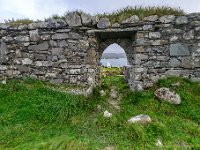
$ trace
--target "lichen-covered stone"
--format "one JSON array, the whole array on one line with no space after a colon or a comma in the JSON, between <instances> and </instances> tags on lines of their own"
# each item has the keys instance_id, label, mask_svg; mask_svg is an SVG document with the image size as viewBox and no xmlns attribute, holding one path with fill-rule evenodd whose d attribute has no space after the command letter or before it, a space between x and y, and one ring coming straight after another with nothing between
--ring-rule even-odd
<instances>
[{"instance_id":1,"label":"lichen-covered stone","mask_svg":"<svg viewBox=\"0 0 200 150\"><path fill-rule=\"evenodd\" d=\"M65 20L68 25L72 27L77 27L82 25L81 21L81 17L76 13L70 13L66 15Z\"/></svg>"},{"instance_id":2,"label":"lichen-covered stone","mask_svg":"<svg viewBox=\"0 0 200 150\"><path fill-rule=\"evenodd\" d=\"M40 37L38 31L39 30L31 30L30 32L29 30L30 37L30 41L36 42L39 41Z\"/></svg>"},{"instance_id":3,"label":"lichen-covered stone","mask_svg":"<svg viewBox=\"0 0 200 150\"><path fill-rule=\"evenodd\" d=\"M154 21L158 20L158 16L156 15L151 15L153 16L144 17L143 20L146 21L154 22Z\"/></svg>"},{"instance_id":4,"label":"lichen-covered stone","mask_svg":"<svg viewBox=\"0 0 200 150\"><path fill-rule=\"evenodd\" d=\"M90 26L92 25L92 16L90 15L85 13L81 13L82 23L83 25Z\"/></svg>"},{"instance_id":5,"label":"lichen-covered stone","mask_svg":"<svg viewBox=\"0 0 200 150\"><path fill-rule=\"evenodd\" d=\"M176 19L176 24L180 25L181 24L187 24L188 22L188 20L186 16L181 16Z\"/></svg>"},{"instance_id":6,"label":"lichen-covered stone","mask_svg":"<svg viewBox=\"0 0 200 150\"><path fill-rule=\"evenodd\" d=\"M171 89L165 88L161 88L157 90L156 90L154 94L155 94L156 98L160 99L159 100L164 102L168 102L172 104L179 105L181 103L181 99L179 95L172 91L169 90Z\"/></svg>"},{"instance_id":7,"label":"lichen-covered stone","mask_svg":"<svg viewBox=\"0 0 200 150\"><path fill-rule=\"evenodd\" d=\"M122 20L122 24L128 24L135 23L139 22L140 19L139 18L137 15L134 15L129 18L123 21Z\"/></svg>"},{"instance_id":8,"label":"lichen-covered stone","mask_svg":"<svg viewBox=\"0 0 200 150\"><path fill-rule=\"evenodd\" d=\"M170 22L174 21L175 17L174 15L167 15L163 16L159 18L160 22L165 23L172 23Z\"/></svg>"},{"instance_id":9,"label":"lichen-covered stone","mask_svg":"<svg viewBox=\"0 0 200 150\"><path fill-rule=\"evenodd\" d=\"M108 18L101 18L98 23L97 26L99 29L103 29L107 28L111 26L111 24Z\"/></svg>"}]
</instances>

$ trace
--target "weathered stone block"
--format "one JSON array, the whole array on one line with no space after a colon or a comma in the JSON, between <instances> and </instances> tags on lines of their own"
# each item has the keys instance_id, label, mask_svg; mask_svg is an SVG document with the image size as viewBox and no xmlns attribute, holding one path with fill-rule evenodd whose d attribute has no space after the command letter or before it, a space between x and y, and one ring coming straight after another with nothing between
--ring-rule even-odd
<instances>
[{"instance_id":1,"label":"weathered stone block","mask_svg":"<svg viewBox=\"0 0 200 150\"><path fill-rule=\"evenodd\" d=\"M43 43L36 45L32 45L28 47L29 50L36 51L43 51L48 50L49 46L48 42L43 42Z\"/></svg>"},{"instance_id":2,"label":"weathered stone block","mask_svg":"<svg viewBox=\"0 0 200 150\"><path fill-rule=\"evenodd\" d=\"M170 58L169 65L171 67L179 67L181 63L177 58L172 58L171 60Z\"/></svg>"},{"instance_id":3,"label":"weathered stone block","mask_svg":"<svg viewBox=\"0 0 200 150\"><path fill-rule=\"evenodd\" d=\"M28 36L18 36L14 38L16 41L21 42L29 42L30 40Z\"/></svg>"},{"instance_id":4,"label":"weathered stone block","mask_svg":"<svg viewBox=\"0 0 200 150\"><path fill-rule=\"evenodd\" d=\"M167 15L163 16L159 18L160 22L165 23L169 23L173 21L174 21L175 17L174 15Z\"/></svg>"},{"instance_id":5,"label":"weathered stone block","mask_svg":"<svg viewBox=\"0 0 200 150\"><path fill-rule=\"evenodd\" d=\"M153 16L144 17L143 20L146 21L154 22L154 21L158 20L158 16L156 15L151 15Z\"/></svg>"},{"instance_id":6,"label":"weathered stone block","mask_svg":"<svg viewBox=\"0 0 200 150\"><path fill-rule=\"evenodd\" d=\"M190 55L189 49L187 45L188 44L181 43L177 43L175 44L170 44L170 56L186 56Z\"/></svg>"},{"instance_id":7,"label":"weathered stone block","mask_svg":"<svg viewBox=\"0 0 200 150\"><path fill-rule=\"evenodd\" d=\"M54 55L58 56L62 55L64 49L62 48L52 48L51 51L52 55Z\"/></svg>"},{"instance_id":8,"label":"weathered stone block","mask_svg":"<svg viewBox=\"0 0 200 150\"><path fill-rule=\"evenodd\" d=\"M149 34L149 38L152 39L160 39L161 37L161 33L159 32L150 32Z\"/></svg>"},{"instance_id":9,"label":"weathered stone block","mask_svg":"<svg viewBox=\"0 0 200 150\"><path fill-rule=\"evenodd\" d=\"M62 40L69 39L69 34L65 33L57 33L53 35L52 34L52 39L55 40Z\"/></svg>"},{"instance_id":10,"label":"weathered stone block","mask_svg":"<svg viewBox=\"0 0 200 150\"><path fill-rule=\"evenodd\" d=\"M28 58L24 58L20 61L22 61L22 65L30 65L34 62L30 59Z\"/></svg>"},{"instance_id":11,"label":"weathered stone block","mask_svg":"<svg viewBox=\"0 0 200 150\"><path fill-rule=\"evenodd\" d=\"M188 22L188 18L184 16L181 16L176 19L176 24L180 25L181 24L187 24Z\"/></svg>"},{"instance_id":12,"label":"weathered stone block","mask_svg":"<svg viewBox=\"0 0 200 150\"><path fill-rule=\"evenodd\" d=\"M194 30L190 30L192 31L186 32L183 34L183 38L186 40L189 40L194 39Z\"/></svg>"},{"instance_id":13,"label":"weathered stone block","mask_svg":"<svg viewBox=\"0 0 200 150\"><path fill-rule=\"evenodd\" d=\"M39 41L40 37L38 31L39 30L31 30L33 31L29 31L30 37L30 41L34 41L35 42Z\"/></svg>"},{"instance_id":14,"label":"weathered stone block","mask_svg":"<svg viewBox=\"0 0 200 150\"><path fill-rule=\"evenodd\" d=\"M101 29L103 29L107 28L111 26L111 24L108 18L101 18L97 24L97 27Z\"/></svg>"},{"instance_id":15,"label":"weathered stone block","mask_svg":"<svg viewBox=\"0 0 200 150\"><path fill-rule=\"evenodd\" d=\"M68 25L72 27L77 27L82 25L81 21L81 17L76 13L70 13L66 16L65 20Z\"/></svg>"},{"instance_id":16,"label":"weathered stone block","mask_svg":"<svg viewBox=\"0 0 200 150\"><path fill-rule=\"evenodd\" d=\"M139 22L139 17L136 15L134 15L129 18L123 21L122 20L122 24L128 24L135 23Z\"/></svg>"},{"instance_id":17,"label":"weathered stone block","mask_svg":"<svg viewBox=\"0 0 200 150\"><path fill-rule=\"evenodd\" d=\"M81 13L82 23L82 24L87 26L91 26L92 22L92 16L88 14L85 13Z\"/></svg>"}]
</instances>

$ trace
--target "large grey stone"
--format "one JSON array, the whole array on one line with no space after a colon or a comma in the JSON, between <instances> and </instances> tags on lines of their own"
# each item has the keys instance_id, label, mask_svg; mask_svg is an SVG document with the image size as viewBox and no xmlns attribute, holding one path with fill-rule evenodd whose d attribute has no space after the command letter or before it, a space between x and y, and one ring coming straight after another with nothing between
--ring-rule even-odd
<instances>
[{"instance_id":1,"label":"large grey stone","mask_svg":"<svg viewBox=\"0 0 200 150\"><path fill-rule=\"evenodd\" d=\"M38 33L38 30L31 30L30 32L29 30L30 37L30 41L34 41L35 42L39 41L40 37Z\"/></svg>"},{"instance_id":2,"label":"large grey stone","mask_svg":"<svg viewBox=\"0 0 200 150\"><path fill-rule=\"evenodd\" d=\"M184 57L183 59L182 57L181 63L181 67L185 68L190 69L193 67L194 63L194 62L191 57Z\"/></svg>"},{"instance_id":3,"label":"large grey stone","mask_svg":"<svg viewBox=\"0 0 200 150\"><path fill-rule=\"evenodd\" d=\"M8 53L7 47L6 43L2 40L0 40L0 64L5 63L7 63L8 59L7 55Z\"/></svg>"},{"instance_id":4,"label":"large grey stone","mask_svg":"<svg viewBox=\"0 0 200 150\"><path fill-rule=\"evenodd\" d=\"M63 52L63 48L53 48L51 49L52 55L60 56Z\"/></svg>"},{"instance_id":5,"label":"large grey stone","mask_svg":"<svg viewBox=\"0 0 200 150\"><path fill-rule=\"evenodd\" d=\"M158 16L156 15L151 15L153 16L144 17L143 20L146 21L154 22L154 21L158 20Z\"/></svg>"},{"instance_id":6,"label":"large grey stone","mask_svg":"<svg viewBox=\"0 0 200 150\"><path fill-rule=\"evenodd\" d=\"M72 27L75 27L82 26L81 19L81 17L76 13L69 13L68 15L67 13L65 20L68 25Z\"/></svg>"},{"instance_id":7,"label":"large grey stone","mask_svg":"<svg viewBox=\"0 0 200 150\"><path fill-rule=\"evenodd\" d=\"M4 23L0 23L0 29L3 29L4 30L8 28L9 26Z\"/></svg>"},{"instance_id":8,"label":"large grey stone","mask_svg":"<svg viewBox=\"0 0 200 150\"><path fill-rule=\"evenodd\" d=\"M194 30L190 30L192 31L186 32L184 33L183 36L184 39L189 40L194 39Z\"/></svg>"},{"instance_id":9,"label":"large grey stone","mask_svg":"<svg viewBox=\"0 0 200 150\"><path fill-rule=\"evenodd\" d=\"M82 23L83 25L90 26L92 25L92 16L90 14L82 13L81 12Z\"/></svg>"},{"instance_id":10,"label":"large grey stone","mask_svg":"<svg viewBox=\"0 0 200 150\"><path fill-rule=\"evenodd\" d=\"M176 24L180 25L181 24L187 24L188 22L188 18L184 16L181 16L176 19Z\"/></svg>"},{"instance_id":11,"label":"large grey stone","mask_svg":"<svg viewBox=\"0 0 200 150\"><path fill-rule=\"evenodd\" d=\"M180 66L181 63L180 62L177 58L172 58L171 60L170 58L169 65L171 67L176 67Z\"/></svg>"},{"instance_id":12,"label":"large grey stone","mask_svg":"<svg viewBox=\"0 0 200 150\"><path fill-rule=\"evenodd\" d=\"M30 59L28 58L24 58L20 61L22 61L22 65L30 65L34 62Z\"/></svg>"},{"instance_id":13,"label":"large grey stone","mask_svg":"<svg viewBox=\"0 0 200 150\"><path fill-rule=\"evenodd\" d=\"M52 66L52 62L46 61L35 61L35 66L40 67L47 67Z\"/></svg>"},{"instance_id":14,"label":"large grey stone","mask_svg":"<svg viewBox=\"0 0 200 150\"><path fill-rule=\"evenodd\" d=\"M161 38L161 33L159 32L150 32L149 34L149 38L152 39L157 39Z\"/></svg>"},{"instance_id":15,"label":"large grey stone","mask_svg":"<svg viewBox=\"0 0 200 150\"><path fill-rule=\"evenodd\" d=\"M169 23L173 21L174 21L175 17L174 15L167 15L163 16L159 18L160 22L165 23Z\"/></svg>"},{"instance_id":16,"label":"large grey stone","mask_svg":"<svg viewBox=\"0 0 200 150\"><path fill-rule=\"evenodd\" d=\"M101 18L98 23L97 26L98 28L103 29L107 28L111 26L111 24L108 18Z\"/></svg>"},{"instance_id":17,"label":"large grey stone","mask_svg":"<svg viewBox=\"0 0 200 150\"><path fill-rule=\"evenodd\" d=\"M134 15L129 18L123 21L122 20L122 24L128 24L135 23L139 22L140 19L139 18L137 15Z\"/></svg>"},{"instance_id":18,"label":"large grey stone","mask_svg":"<svg viewBox=\"0 0 200 150\"><path fill-rule=\"evenodd\" d=\"M32 45L27 48L30 50L37 51L41 51L48 50L49 46L48 42L43 42L43 43L36 45Z\"/></svg>"},{"instance_id":19,"label":"large grey stone","mask_svg":"<svg viewBox=\"0 0 200 150\"><path fill-rule=\"evenodd\" d=\"M61 40L68 39L69 38L69 34L67 33L57 33L53 35L52 34L52 39L55 40Z\"/></svg>"},{"instance_id":20,"label":"large grey stone","mask_svg":"<svg viewBox=\"0 0 200 150\"><path fill-rule=\"evenodd\" d=\"M181 43L177 43L175 44L170 44L170 56L186 56L190 55L189 49L187 45L188 44Z\"/></svg>"},{"instance_id":21,"label":"large grey stone","mask_svg":"<svg viewBox=\"0 0 200 150\"><path fill-rule=\"evenodd\" d=\"M154 93L156 97L157 98L161 101L166 102L168 102L172 104L179 105L181 103L181 99L179 95L172 91L169 90L171 89L166 88L162 87L164 88L161 88L155 91L155 93Z\"/></svg>"},{"instance_id":22,"label":"large grey stone","mask_svg":"<svg viewBox=\"0 0 200 150\"><path fill-rule=\"evenodd\" d=\"M21 42L29 42L30 40L31 39L27 36L18 36L14 38L16 41Z\"/></svg>"}]
</instances>

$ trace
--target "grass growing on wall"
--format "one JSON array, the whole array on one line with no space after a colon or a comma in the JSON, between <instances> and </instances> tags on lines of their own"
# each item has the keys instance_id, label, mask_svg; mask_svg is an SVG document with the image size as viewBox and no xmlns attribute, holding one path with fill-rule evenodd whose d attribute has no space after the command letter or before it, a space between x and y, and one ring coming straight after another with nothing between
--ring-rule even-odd
<instances>
[{"instance_id":1,"label":"grass growing on wall","mask_svg":"<svg viewBox=\"0 0 200 150\"><path fill-rule=\"evenodd\" d=\"M92 150L97 149L101 150L108 146L114 146L116 150L149 149L160 149L155 144L158 138L163 142L163 149L198 149L200 146L200 127L199 129L200 121L200 84L183 78L170 78L159 80L156 86L141 92L134 92L130 91L123 77L119 76L102 77L102 86L95 89L92 95L88 97L73 95L61 92L50 88L48 83L30 79L23 80L11 80L5 85L0 84L0 149L13 149L17 150L26 149L37 149L44 150L48 149L71 150ZM176 106L166 103L159 102L154 96L155 89L165 86L180 94L182 101L181 105ZM122 99L120 112L115 112L109 105L107 101L109 97L109 92L112 86L115 86ZM146 126L143 126L138 124L128 125L127 120L131 117L140 114L148 114L152 119L152 123ZM103 113L106 109L114 114L110 120L103 117ZM100 96L101 88L108 94L104 97ZM181 86L172 86L178 82ZM97 109L98 104L102 109Z\"/></svg>"},{"instance_id":2,"label":"grass growing on wall","mask_svg":"<svg viewBox=\"0 0 200 150\"><path fill-rule=\"evenodd\" d=\"M178 15L176 16L184 15L185 13L182 9L178 8L174 8L166 6L158 6L150 7L137 6L133 7L128 7L117 10L111 13L109 13L99 14L100 17L105 17L109 18L112 23L119 22L119 23L128 18L134 15L140 16L138 17L141 19L142 19L147 16L156 15L160 16L167 15Z\"/></svg>"},{"instance_id":3,"label":"grass growing on wall","mask_svg":"<svg viewBox=\"0 0 200 150\"><path fill-rule=\"evenodd\" d=\"M183 15L186 13L180 8L175 8L167 6L162 6L146 7L140 6L130 7L131 6L120 9L119 9L110 13L106 13L98 14L96 15L100 17L105 17L109 18L112 23L121 22L126 19L132 16L133 15L138 15L140 19L141 19L147 16L154 15L162 16L165 15L176 15L178 16ZM5 20L5 23L9 25L14 26L20 25L27 24L34 22L33 20L29 19L9 19ZM53 14L53 15L47 18L45 18L45 22L46 21L53 19L64 19L67 14L72 13L68 11L63 15ZM79 15L84 12L81 10L76 10L72 12L76 12Z\"/></svg>"}]
</instances>

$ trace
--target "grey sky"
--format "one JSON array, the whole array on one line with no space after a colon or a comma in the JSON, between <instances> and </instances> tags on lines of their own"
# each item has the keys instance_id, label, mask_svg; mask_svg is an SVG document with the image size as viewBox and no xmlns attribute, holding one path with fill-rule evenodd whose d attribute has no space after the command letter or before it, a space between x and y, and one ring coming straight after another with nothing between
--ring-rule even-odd
<instances>
[{"instance_id":1,"label":"grey sky","mask_svg":"<svg viewBox=\"0 0 200 150\"><path fill-rule=\"evenodd\" d=\"M105 53L125 53L124 49L117 44L115 43L113 44L112 44L105 49L104 52Z\"/></svg>"},{"instance_id":2,"label":"grey sky","mask_svg":"<svg viewBox=\"0 0 200 150\"><path fill-rule=\"evenodd\" d=\"M93 14L105 12L110 12L114 10L128 6L136 6L140 5L145 6L152 6L165 5L175 7L180 7L189 13L194 12L200 12L200 1L198 0L0 0L0 22L4 21L6 19L17 18L21 18L40 19L44 19L44 18L52 15L53 14L62 14L66 12L66 11L75 10L77 9L85 11L85 12Z\"/></svg>"}]
</instances>

